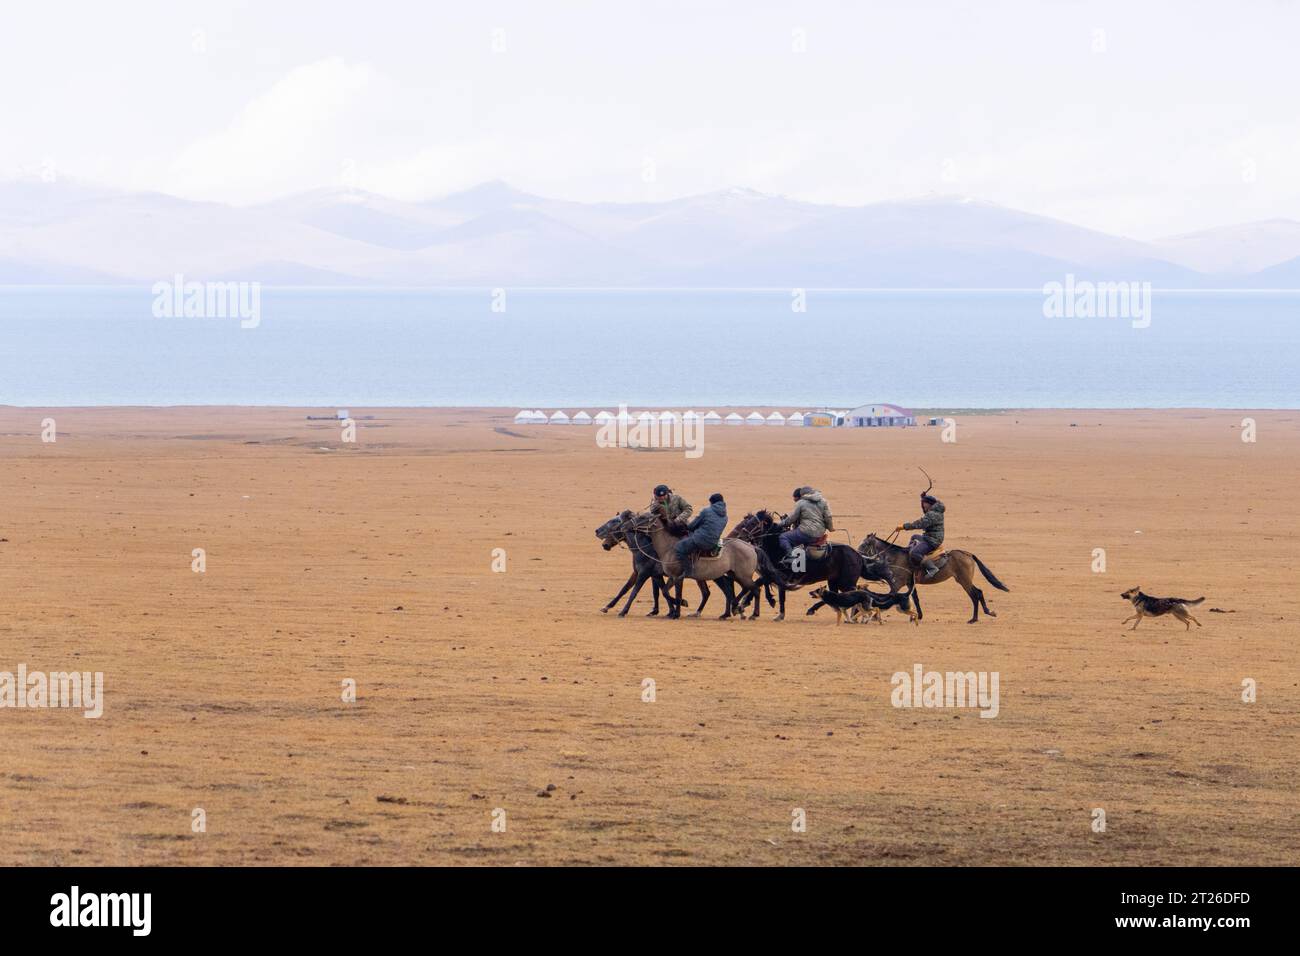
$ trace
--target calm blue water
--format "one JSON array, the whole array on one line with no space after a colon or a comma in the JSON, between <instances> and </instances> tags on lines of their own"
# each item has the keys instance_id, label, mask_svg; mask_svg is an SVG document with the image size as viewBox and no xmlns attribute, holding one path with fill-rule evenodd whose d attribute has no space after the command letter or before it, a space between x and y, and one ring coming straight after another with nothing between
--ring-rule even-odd
<instances>
[{"instance_id":1,"label":"calm blue water","mask_svg":"<svg viewBox=\"0 0 1300 956\"><path fill-rule=\"evenodd\" d=\"M1127 319L1047 319L1038 293L809 292L807 313L791 313L789 292L509 291L506 313L491 312L489 291L262 289L260 327L242 330L237 319L154 319L150 289L9 288L0 291L0 405L233 404L337 407L467 405L567 408L627 404L702 406L759 404L795 407L889 401L916 407L1300 407L1300 294L1154 293L1151 327L1135 330Z\"/></svg>"}]
</instances>

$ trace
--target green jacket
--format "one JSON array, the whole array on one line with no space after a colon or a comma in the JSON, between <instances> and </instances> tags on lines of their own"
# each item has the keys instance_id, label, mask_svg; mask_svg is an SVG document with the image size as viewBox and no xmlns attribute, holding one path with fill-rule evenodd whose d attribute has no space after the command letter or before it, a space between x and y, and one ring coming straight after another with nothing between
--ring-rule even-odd
<instances>
[{"instance_id":1,"label":"green jacket","mask_svg":"<svg viewBox=\"0 0 1300 956\"><path fill-rule=\"evenodd\" d=\"M819 491L811 490L800 498L792 511L780 525L781 529L796 526L799 531L811 538L818 538L833 528L829 505Z\"/></svg>"},{"instance_id":2,"label":"green jacket","mask_svg":"<svg viewBox=\"0 0 1300 956\"><path fill-rule=\"evenodd\" d=\"M942 544L944 537L944 515L945 507L942 502L936 502L930 510L914 521L905 523L902 527L906 530L917 530L923 532L923 537L930 543L936 546Z\"/></svg>"},{"instance_id":3,"label":"green jacket","mask_svg":"<svg viewBox=\"0 0 1300 956\"><path fill-rule=\"evenodd\" d=\"M693 508L681 495L672 492L662 505L657 500L653 500L648 510L652 511L661 506L669 522L684 522L692 516Z\"/></svg>"}]
</instances>

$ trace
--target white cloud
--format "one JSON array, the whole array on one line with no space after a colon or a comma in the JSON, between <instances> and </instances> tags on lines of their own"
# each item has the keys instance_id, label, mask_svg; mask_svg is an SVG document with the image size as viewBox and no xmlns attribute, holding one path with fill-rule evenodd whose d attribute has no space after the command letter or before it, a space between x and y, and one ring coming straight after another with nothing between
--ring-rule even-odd
<instances>
[{"instance_id":1,"label":"white cloud","mask_svg":"<svg viewBox=\"0 0 1300 956\"><path fill-rule=\"evenodd\" d=\"M364 64L348 64L341 58L333 57L295 68L242 109L227 128L182 148L166 175L164 190L178 195L229 200L264 199L305 188L342 184L355 164L355 149L361 144L351 136L364 121L367 103L372 100L376 83L373 71Z\"/></svg>"}]
</instances>

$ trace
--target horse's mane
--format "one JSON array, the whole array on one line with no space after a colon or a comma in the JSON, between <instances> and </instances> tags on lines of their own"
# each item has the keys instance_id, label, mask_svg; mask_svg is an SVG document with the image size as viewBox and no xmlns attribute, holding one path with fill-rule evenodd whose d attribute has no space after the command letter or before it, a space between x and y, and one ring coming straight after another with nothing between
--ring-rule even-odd
<instances>
[{"instance_id":1,"label":"horse's mane","mask_svg":"<svg viewBox=\"0 0 1300 956\"><path fill-rule=\"evenodd\" d=\"M888 553L907 553L909 549L903 545L892 543L878 536L872 531L867 537L869 539L874 539L876 544L884 551ZM860 553L864 553L861 546L858 549ZM867 543L865 538L862 545Z\"/></svg>"},{"instance_id":2,"label":"horse's mane","mask_svg":"<svg viewBox=\"0 0 1300 956\"><path fill-rule=\"evenodd\" d=\"M669 523L658 510L650 510L636 515L631 520L629 526L631 530L643 533L649 533L652 529L648 527L644 519L655 519L663 529L672 537L679 539L685 537L688 532L684 529Z\"/></svg>"}]
</instances>

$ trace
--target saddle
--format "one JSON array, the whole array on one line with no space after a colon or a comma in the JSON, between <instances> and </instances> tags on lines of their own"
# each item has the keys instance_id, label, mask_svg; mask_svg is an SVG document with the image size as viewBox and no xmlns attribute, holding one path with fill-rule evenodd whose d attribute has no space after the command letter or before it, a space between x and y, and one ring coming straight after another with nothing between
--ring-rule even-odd
<instances>
[{"instance_id":1,"label":"saddle","mask_svg":"<svg viewBox=\"0 0 1300 956\"><path fill-rule=\"evenodd\" d=\"M940 545L925 555L922 561L928 560L932 562L937 570L941 570L949 557L947 553L944 545ZM913 571L919 574L922 565L912 565Z\"/></svg>"},{"instance_id":2,"label":"saddle","mask_svg":"<svg viewBox=\"0 0 1300 956\"><path fill-rule=\"evenodd\" d=\"M823 559L828 555L830 548L828 541L828 533L824 533L820 537L804 546L805 553L810 560L819 560Z\"/></svg>"}]
</instances>

